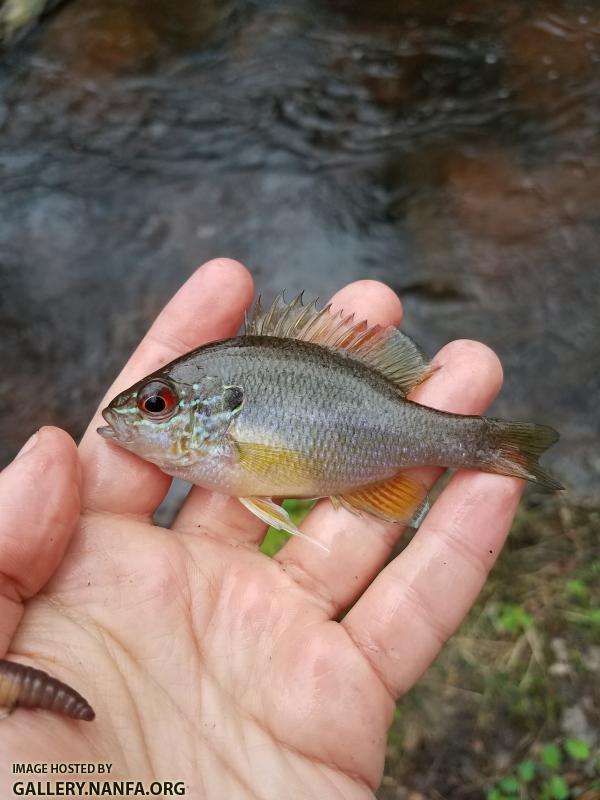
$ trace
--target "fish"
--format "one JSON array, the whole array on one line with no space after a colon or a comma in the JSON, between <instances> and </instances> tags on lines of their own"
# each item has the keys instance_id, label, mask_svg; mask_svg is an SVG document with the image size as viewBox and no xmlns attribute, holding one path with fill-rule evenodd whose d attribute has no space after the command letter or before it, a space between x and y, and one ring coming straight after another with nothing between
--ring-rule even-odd
<instances>
[{"instance_id":1,"label":"fish","mask_svg":"<svg viewBox=\"0 0 600 800\"><path fill-rule=\"evenodd\" d=\"M53 711L78 720L91 721L95 718L95 712L86 700L75 690L41 670L6 660L0 658L0 709L7 709L0 716L0 720L10 715L17 706L30 709L38 708Z\"/></svg>"},{"instance_id":2,"label":"fish","mask_svg":"<svg viewBox=\"0 0 600 800\"><path fill-rule=\"evenodd\" d=\"M169 475L236 498L266 524L304 538L276 498L329 498L334 506L396 523L418 526L428 509L428 490L410 468L433 465L452 469L465 468L518 477L550 489L564 488L538 462L539 456L559 438L556 430L544 425L444 412L414 402L408 395L435 372L435 368L412 339L394 326L369 325L329 306L319 310L316 301L304 304L303 293L288 303L282 293L264 312L260 300L246 317L244 334L205 344L163 366L116 396L102 412L106 425L97 429L101 436L151 462Z\"/></svg>"}]
</instances>

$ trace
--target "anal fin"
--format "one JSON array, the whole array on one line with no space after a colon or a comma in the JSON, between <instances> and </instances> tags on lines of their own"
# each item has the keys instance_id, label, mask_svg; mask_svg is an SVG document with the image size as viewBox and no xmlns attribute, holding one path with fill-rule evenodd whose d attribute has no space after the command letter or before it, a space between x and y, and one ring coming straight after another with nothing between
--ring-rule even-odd
<instances>
[{"instance_id":1,"label":"anal fin","mask_svg":"<svg viewBox=\"0 0 600 800\"><path fill-rule=\"evenodd\" d=\"M299 537L329 552L329 550L325 545L301 532L294 524L289 516L288 512L269 498L261 497L238 497L239 501L250 511L267 524L279 530L282 530Z\"/></svg>"},{"instance_id":2,"label":"anal fin","mask_svg":"<svg viewBox=\"0 0 600 800\"><path fill-rule=\"evenodd\" d=\"M405 473L401 473L388 480L332 499L333 503L338 502L347 509L353 512L364 512L384 520L396 523L409 524L414 527L418 527L428 510L427 487L416 479Z\"/></svg>"}]
</instances>

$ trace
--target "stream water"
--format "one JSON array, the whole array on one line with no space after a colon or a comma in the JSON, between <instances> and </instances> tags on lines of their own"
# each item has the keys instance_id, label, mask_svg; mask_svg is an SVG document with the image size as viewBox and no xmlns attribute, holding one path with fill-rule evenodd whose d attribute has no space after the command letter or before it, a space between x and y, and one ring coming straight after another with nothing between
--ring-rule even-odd
<instances>
[{"instance_id":1,"label":"stream water","mask_svg":"<svg viewBox=\"0 0 600 800\"><path fill-rule=\"evenodd\" d=\"M407 330L431 353L451 338L476 337L498 350L507 378L494 414L551 423L563 436L546 461L567 485L584 494L597 493L600 458L600 3L472 0L403 2L344 0L204 0L79 0L61 5L24 38L0 51L0 313L1 369L0 462L4 464L38 425L51 422L79 435L103 391L162 304L198 264L219 254L245 261L266 298L283 288L325 297L346 282L363 276L385 280L403 296Z\"/></svg>"}]
</instances>

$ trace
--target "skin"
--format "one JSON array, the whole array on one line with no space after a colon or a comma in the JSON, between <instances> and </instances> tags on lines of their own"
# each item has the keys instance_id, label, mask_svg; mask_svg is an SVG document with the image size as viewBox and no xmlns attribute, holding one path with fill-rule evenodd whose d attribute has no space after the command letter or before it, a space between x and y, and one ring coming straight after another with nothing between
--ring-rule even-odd
<instances>
[{"instance_id":1,"label":"skin","mask_svg":"<svg viewBox=\"0 0 600 800\"><path fill-rule=\"evenodd\" d=\"M80 723L41 711L18 710L0 725L0 788L9 791L12 761L110 761L114 775L139 780L183 780L193 798L370 798L381 780L386 737L396 701L424 672L472 605L506 537L523 485L518 479L467 471L458 472L442 493L408 547L384 567L402 529L332 508L327 500L318 504L301 528L330 547L331 554L293 538L272 561L257 551L266 527L235 500L195 486L169 532L151 524L151 516L168 489L170 479L151 464L99 438L94 429L103 422L97 413L78 450L67 435L56 428L41 429L21 455L0 474L0 656L44 669L84 694L98 713L95 723ZM101 404L164 363L207 340L234 335L253 292L251 277L241 265L221 258L198 269L161 314ZM441 369L414 393L419 402L458 413L483 413L501 386L501 368L493 352L476 342L458 341L447 345L434 359ZM334 302L382 324L399 324L402 304L387 286L364 280L339 291ZM440 474L435 468L418 471L429 484ZM352 605L342 622L334 621Z\"/></svg>"}]
</instances>

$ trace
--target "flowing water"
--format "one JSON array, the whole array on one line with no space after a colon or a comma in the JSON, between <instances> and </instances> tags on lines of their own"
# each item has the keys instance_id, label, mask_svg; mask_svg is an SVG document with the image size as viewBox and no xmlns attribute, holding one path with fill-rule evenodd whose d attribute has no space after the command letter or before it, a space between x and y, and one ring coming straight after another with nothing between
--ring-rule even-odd
<instances>
[{"instance_id":1,"label":"flowing water","mask_svg":"<svg viewBox=\"0 0 600 800\"><path fill-rule=\"evenodd\" d=\"M563 435L548 461L563 481L583 494L597 492L600 463L600 4L586 2L459 0L455 2L360 0L179 0L80 0L60 5L25 37L0 51L0 334L2 342L0 460L4 464L36 426L52 422L79 436L99 397L154 315L196 265L219 254L244 260L267 298L284 287L325 297L346 282L363 276L384 280L404 297L406 329L431 353L451 338L477 337L497 350L505 366L506 384L494 413L553 424Z\"/></svg>"}]
</instances>

